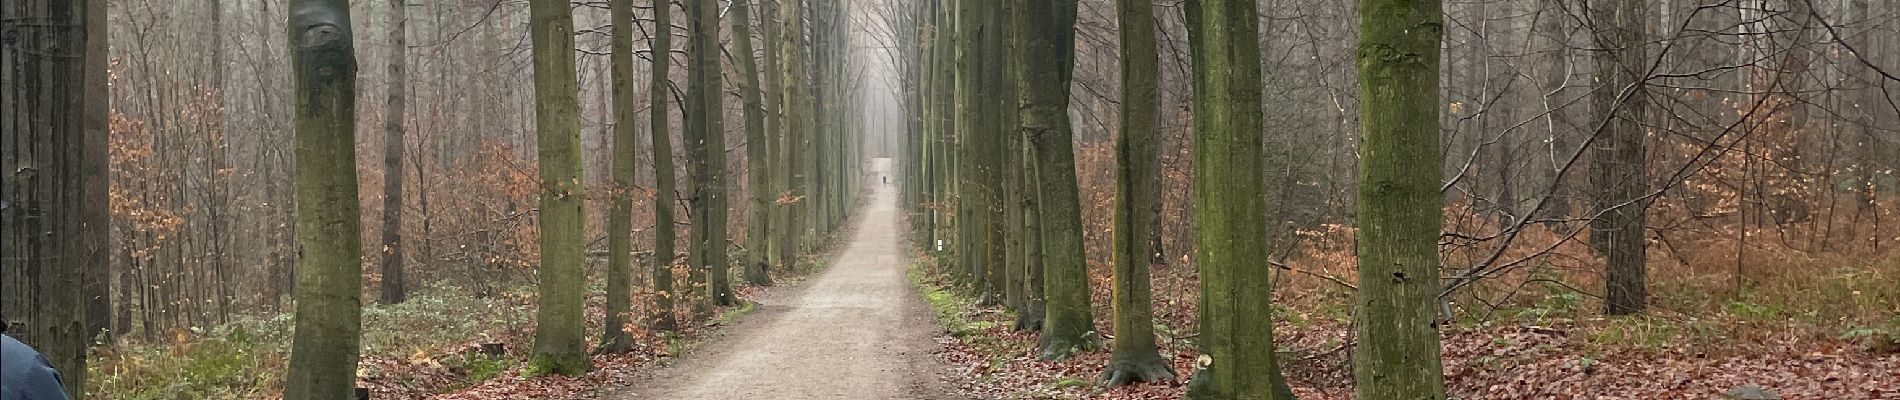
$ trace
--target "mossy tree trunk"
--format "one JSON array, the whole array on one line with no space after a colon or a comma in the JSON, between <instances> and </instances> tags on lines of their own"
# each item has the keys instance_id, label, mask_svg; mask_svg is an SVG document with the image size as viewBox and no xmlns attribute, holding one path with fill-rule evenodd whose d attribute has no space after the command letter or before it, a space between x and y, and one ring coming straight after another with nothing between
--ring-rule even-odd
<instances>
[{"instance_id":1,"label":"mossy tree trunk","mask_svg":"<svg viewBox=\"0 0 1900 400\"><path fill-rule=\"evenodd\" d=\"M1357 397L1370 400L1445 399L1435 308L1440 290L1438 243L1443 216L1441 186L1443 155L1439 149L1440 41L1443 29L1442 4L1435 0L1365 0L1360 7L1357 65L1360 78L1361 132L1357 226L1358 284L1356 330L1358 339L1353 359Z\"/></svg>"},{"instance_id":2,"label":"mossy tree trunk","mask_svg":"<svg viewBox=\"0 0 1900 400\"><path fill-rule=\"evenodd\" d=\"M635 26L632 0L610 0L611 44L610 65L614 123L611 156L612 182L607 232L609 252L605 294L606 312L602 336L597 349L598 353L619 353L631 350L632 340L624 327L631 312L632 280L632 216L637 144L637 125L635 93L636 84L633 78L633 56L632 33Z\"/></svg>"},{"instance_id":3,"label":"mossy tree trunk","mask_svg":"<svg viewBox=\"0 0 1900 400\"><path fill-rule=\"evenodd\" d=\"M1026 165L1021 138L1019 104L1020 46L1020 26L1017 20L1021 1L1001 1L999 24L1003 36L998 40L1001 71L1000 91L996 98L999 102L996 140L1001 161L998 177L999 189L994 200L995 206L1003 209L1001 216L1005 232L1003 239L1005 257L999 269L1003 270L1003 303L1008 309L1023 312L1027 303L1027 252L1024 220L1027 216L1020 201L1026 190L1024 169Z\"/></svg>"},{"instance_id":4,"label":"mossy tree trunk","mask_svg":"<svg viewBox=\"0 0 1900 400\"><path fill-rule=\"evenodd\" d=\"M1604 277L1606 314L1617 315L1641 313L1646 305L1646 237L1644 225L1648 179L1644 165L1645 133L1648 109L1643 80L1647 63L1643 37L1646 31L1648 2L1640 0L1614 0L1609 4L1592 9L1594 20L1603 24L1593 31L1602 50L1596 53L1600 86L1593 94L1593 102L1602 128L1591 142L1593 198L1598 215L1591 223L1593 243L1599 245L1598 251L1607 261Z\"/></svg>"},{"instance_id":5,"label":"mossy tree trunk","mask_svg":"<svg viewBox=\"0 0 1900 400\"><path fill-rule=\"evenodd\" d=\"M669 109L671 52L672 46L671 2L667 0L653 0L655 30L651 42L651 79L649 88L650 102L649 112L650 124L649 138L655 172L654 199L654 239L651 276L654 305L648 328L660 332L674 332L677 328L674 300L681 293L674 289L673 267L677 261L675 214L677 199L676 189L677 179L671 136Z\"/></svg>"},{"instance_id":6,"label":"mossy tree trunk","mask_svg":"<svg viewBox=\"0 0 1900 400\"><path fill-rule=\"evenodd\" d=\"M796 254L816 224L810 216L812 204L810 181L813 156L812 129L814 125L814 102L810 77L812 73L805 32L804 15L805 8L798 0L780 4L779 15L780 43L780 74L784 89L782 97L786 120L784 127L785 164L780 165L789 182L785 185L784 223L780 233L787 243L786 254L788 264L797 264Z\"/></svg>"},{"instance_id":7,"label":"mossy tree trunk","mask_svg":"<svg viewBox=\"0 0 1900 400\"><path fill-rule=\"evenodd\" d=\"M1197 259L1201 283L1199 344L1204 361L1190 379L1187 399L1291 399L1276 363L1271 318L1271 296L1266 248L1261 241L1267 237L1265 201L1260 57L1256 7L1253 0L1190 0L1187 7L1195 80L1194 162Z\"/></svg>"},{"instance_id":8,"label":"mossy tree trunk","mask_svg":"<svg viewBox=\"0 0 1900 400\"><path fill-rule=\"evenodd\" d=\"M1034 149L1028 139L1029 131L1025 118L1028 114L1021 111L1029 102L1030 90L1036 88L1028 80L1028 35L1041 33L1031 29L1023 11L1029 7L1029 0L1008 0L1012 12L1006 16L1006 22L1012 25L1009 48L1016 89L1012 110L1013 126L1007 137L1008 148L1020 161L1021 167L1011 171L1016 177L1015 197L1011 199L1012 205L1018 208L1022 252L1023 290L1023 304L1018 313L1018 318L1013 329L1020 331L1042 330L1045 317L1045 287L1043 237L1039 184L1041 168Z\"/></svg>"},{"instance_id":9,"label":"mossy tree trunk","mask_svg":"<svg viewBox=\"0 0 1900 400\"><path fill-rule=\"evenodd\" d=\"M1027 137L1031 143L1038 168L1037 186L1040 198L1045 298L1045 319L1039 344L1039 357L1046 359L1059 359L1100 346L1100 337L1093 324L1083 242L1080 205L1068 108L1073 65L1073 32L1077 11L1076 2L1069 0L1029 0L1022 12L1024 20L1025 56L1023 117Z\"/></svg>"},{"instance_id":10,"label":"mossy tree trunk","mask_svg":"<svg viewBox=\"0 0 1900 400\"><path fill-rule=\"evenodd\" d=\"M938 249L950 235L954 227L955 163L955 133L957 128L956 109L955 17L956 11L954 0L937 0L936 21L933 25L933 96L934 102L932 117L934 121L932 158L933 202L935 210L930 234L934 241L929 244L935 252L953 251L957 243L951 243ZM952 276L959 276L956 268L951 268Z\"/></svg>"},{"instance_id":11,"label":"mossy tree trunk","mask_svg":"<svg viewBox=\"0 0 1900 400\"><path fill-rule=\"evenodd\" d=\"M693 214L691 236L693 265L689 273L696 294L692 311L696 319L710 315L712 306L723 306L735 304L730 288L725 225L726 216L725 163L723 119L723 90L720 58L718 6L714 1L688 1L685 6L689 16L688 37L691 41L688 52L689 57L686 120L694 186L690 209Z\"/></svg>"},{"instance_id":12,"label":"mossy tree trunk","mask_svg":"<svg viewBox=\"0 0 1900 400\"><path fill-rule=\"evenodd\" d=\"M1113 236L1114 289L1112 293L1114 332L1113 352L1101 380L1110 386L1171 380L1175 375L1167 360L1159 356L1154 332L1150 270L1156 249L1153 232L1158 231L1159 215L1155 211L1157 196L1150 195L1161 191L1157 167L1160 95L1158 90L1159 74L1152 6L1150 0L1117 0L1121 60L1121 105L1119 139L1116 146L1118 164Z\"/></svg>"},{"instance_id":13,"label":"mossy tree trunk","mask_svg":"<svg viewBox=\"0 0 1900 400\"><path fill-rule=\"evenodd\" d=\"M405 97L407 86L406 57L407 53L406 37L407 31L406 0L390 0L388 40L392 48L388 63L389 81L386 116L384 121L385 135L383 221L381 265L382 280L381 289L381 301L385 304L402 303L406 299L405 264L401 231L403 224L403 169L405 152L404 123L407 110Z\"/></svg>"},{"instance_id":14,"label":"mossy tree trunk","mask_svg":"<svg viewBox=\"0 0 1900 400\"><path fill-rule=\"evenodd\" d=\"M94 128L107 110L99 106L106 81L98 78L104 42L102 21L105 1L69 0L65 1L19 0L0 5L6 16L7 43L0 51L0 163L6 178L0 181L0 276L0 305L5 311L8 334L40 351L57 369L72 399L84 397L88 338L86 299L88 275L96 272L93 255L108 242L97 218L110 212L94 199L104 198L100 158L108 143ZM349 66L345 39L342 64ZM337 122L330 114L318 114L324 121ZM347 154L349 130L342 131ZM346 352L353 363L354 348ZM306 342L306 360L312 354ZM352 93L346 85L343 97Z\"/></svg>"},{"instance_id":15,"label":"mossy tree trunk","mask_svg":"<svg viewBox=\"0 0 1900 400\"><path fill-rule=\"evenodd\" d=\"M540 264L534 350L526 370L527 375L550 373L575 376L586 372L591 365L584 351L582 307L584 288L582 265L584 252L582 197L584 193L582 178L578 88L574 56L572 13L567 3L560 0L532 0L530 4L538 154L541 184L539 215Z\"/></svg>"},{"instance_id":16,"label":"mossy tree trunk","mask_svg":"<svg viewBox=\"0 0 1900 400\"><path fill-rule=\"evenodd\" d=\"M352 27L347 0L293 0L290 4L289 29L295 105L296 214L299 249L294 297L296 301L292 351L284 386L286 400L326 400L351 398L354 393L361 327L361 290L362 254L357 173L354 151L356 72Z\"/></svg>"},{"instance_id":17,"label":"mossy tree trunk","mask_svg":"<svg viewBox=\"0 0 1900 400\"><path fill-rule=\"evenodd\" d=\"M979 191L982 196L979 210L984 238L982 269L986 304L997 305L1005 303L1007 279L1004 270L1008 268L1006 258L1008 245L1006 213L1007 203L1004 197L1003 161L1004 142L1013 123L1004 122L1005 108L1015 108L1015 101L1005 97L1005 35L1003 5L988 3L982 10L981 44L981 83L978 88L982 118L976 145Z\"/></svg>"},{"instance_id":18,"label":"mossy tree trunk","mask_svg":"<svg viewBox=\"0 0 1900 400\"><path fill-rule=\"evenodd\" d=\"M770 196L768 172L769 147L758 67L755 60L751 38L750 0L737 0L731 3L731 20L734 50L740 64L740 91L743 101L746 136L747 172L749 201L747 214L746 259L743 268L745 282L756 285L770 285L768 233L770 228L769 208Z\"/></svg>"},{"instance_id":19,"label":"mossy tree trunk","mask_svg":"<svg viewBox=\"0 0 1900 400\"><path fill-rule=\"evenodd\" d=\"M784 240L789 237L778 232L790 229L783 217L785 207L777 202L790 181L784 168L786 151L783 131L787 117L782 113L784 87L779 53L781 49L780 28L775 21L779 17L777 0L760 0L758 29L762 40L762 57L761 74L763 83L761 103L763 118L763 138L767 141L764 160L765 186L759 189L764 191L767 226L763 233L766 243L765 254L769 280L769 269L776 268L782 271L791 266L792 243Z\"/></svg>"},{"instance_id":20,"label":"mossy tree trunk","mask_svg":"<svg viewBox=\"0 0 1900 400\"><path fill-rule=\"evenodd\" d=\"M976 15L984 5L981 0L955 0L952 18L953 28L952 72L954 114L950 117L955 121L952 139L955 214L952 220L955 231L955 276L980 298L982 286L979 252L984 238L978 235L974 209L979 201L974 193L976 172L972 151L974 141L973 134L977 119L982 118L976 106L977 70L983 66L977 65L976 31L981 24Z\"/></svg>"}]
</instances>

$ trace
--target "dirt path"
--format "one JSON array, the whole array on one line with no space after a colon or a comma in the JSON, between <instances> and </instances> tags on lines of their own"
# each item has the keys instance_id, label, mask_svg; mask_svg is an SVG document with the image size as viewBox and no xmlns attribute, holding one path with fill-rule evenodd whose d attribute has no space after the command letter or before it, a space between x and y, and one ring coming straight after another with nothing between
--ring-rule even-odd
<instances>
[{"instance_id":1,"label":"dirt path","mask_svg":"<svg viewBox=\"0 0 1900 400\"><path fill-rule=\"evenodd\" d=\"M901 232L894 204L895 188L872 181L876 190L847 248L836 256L827 270L796 288L782 288L758 300L759 308L727 329L723 336L703 344L673 367L649 371L629 381L631 388L606 398L612 400L659 399L727 399L750 400L805 399L954 399L941 378L945 370L931 353L938 347L933 339L936 329L927 307L908 284L905 273L909 258L899 242Z\"/></svg>"}]
</instances>

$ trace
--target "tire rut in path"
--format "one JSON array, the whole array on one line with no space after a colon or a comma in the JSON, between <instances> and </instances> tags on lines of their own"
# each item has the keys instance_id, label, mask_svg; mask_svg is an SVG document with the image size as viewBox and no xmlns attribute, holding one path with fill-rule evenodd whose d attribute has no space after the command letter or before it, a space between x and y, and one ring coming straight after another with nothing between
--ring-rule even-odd
<instances>
[{"instance_id":1,"label":"tire rut in path","mask_svg":"<svg viewBox=\"0 0 1900 400\"><path fill-rule=\"evenodd\" d=\"M940 347L933 339L937 331L930 312L907 281L908 252L902 244L893 187L873 182L866 185L877 185L850 242L825 271L796 288L779 289L761 299L755 313L741 318L717 337L702 344L672 367L643 371L628 381L629 388L605 398L612 400L666 399L738 399L742 400L791 399L957 399L942 379L946 369L931 353Z\"/></svg>"}]
</instances>

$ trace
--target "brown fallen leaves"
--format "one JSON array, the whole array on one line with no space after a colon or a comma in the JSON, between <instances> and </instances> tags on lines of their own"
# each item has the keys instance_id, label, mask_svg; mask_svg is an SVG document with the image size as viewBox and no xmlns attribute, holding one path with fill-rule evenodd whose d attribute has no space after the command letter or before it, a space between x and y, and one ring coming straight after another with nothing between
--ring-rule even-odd
<instances>
[{"instance_id":1,"label":"brown fallen leaves","mask_svg":"<svg viewBox=\"0 0 1900 400\"><path fill-rule=\"evenodd\" d=\"M1784 399L1900 400L1900 354L1873 354L1852 343L1830 339L1791 335L1754 342L1650 345L1623 342L1593 343L1589 336L1594 330L1561 324L1556 326L1513 325L1458 328L1444 334L1444 365L1449 393L1459 399L1711 399L1729 388L1755 384L1777 392ZM1063 361L1044 361L1034 358L1035 332L1011 332L1008 324L1000 323L981 332L956 337L946 334L937 339L946 347L938 354L961 373L959 389L976 398L1089 399L1178 399L1185 393L1184 381L1114 388L1100 387L1097 381L1108 356L1106 351L1089 352ZM1282 367L1299 399L1353 399L1349 350L1339 344L1349 326L1325 323L1290 326L1283 323L1277 327L1283 352ZM1195 351L1162 343L1164 353L1172 354L1175 369L1184 377L1191 375ZM1001 322L1008 314L975 310L976 318Z\"/></svg>"}]
</instances>

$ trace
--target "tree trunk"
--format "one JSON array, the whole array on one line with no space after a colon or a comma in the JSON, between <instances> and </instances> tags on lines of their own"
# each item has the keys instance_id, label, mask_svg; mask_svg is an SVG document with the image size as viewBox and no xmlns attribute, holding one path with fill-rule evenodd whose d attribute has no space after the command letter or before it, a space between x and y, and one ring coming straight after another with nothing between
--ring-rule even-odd
<instances>
[{"instance_id":1,"label":"tree trunk","mask_svg":"<svg viewBox=\"0 0 1900 400\"><path fill-rule=\"evenodd\" d=\"M1150 270L1156 249L1153 232L1158 231L1159 215L1155 211L1156 194L1161 190L1157 168L1160 95L1154 19L1150 0L1117 0L1121 60L1121 105L1119 139L1116 146L1118 164L1113 236L1114 289L1112 293L1114 332L1113 352L1102 377L1104 383L1111 386L1170 380L1176 377L1168 362L1158 354L1154 332Z\"/></svg>"},{"instance_id":2,"label":"tree trunk","mask_svg":"<svg viewBox=\"0 0 1900 400\"><path fill-rule=\"evenodd\" d=\"M1040 199L1046 304L1044 325L1039 343L1039 356L1044 359L1061 359L1080 352L1100 347L1100 340L1092 320L1073 147L1073 137L1068 114L1069 92L1074 60L1073 30L1077 12L1076 3L1064 0L1027 0L1023 9L1025 54L1034 56L1025 58L1023 119L1027 136L1032 144L1040 175L1037 184Z\"/></svg>"},{"instance_id":3,"label":"tree trunk","mask_svg":"<svg viewBox=\"0 0 1900 400\"><path fill-rule=\"evenodd\" d=\"M64 378L68 394L76 400L84 395L86 349L89 342L87 295L98 290L93 284L95 251L105 251L97 216L109 214L96 199L103 196L98 156L108 143L93 130L105 109L99 106L102 80L96 78L100 62L89 58L103 53L94 47L104 44L102 19L104 1L11 1L0 8L7 17L8 40L0 57L0 137L0 165L7 175L0 187L0 244L6 255L0 258L0 308L4 308L6 333L42 352Z\"/></svg>"},{"instance_id":4,"label":"tree trunk","mask_svg":"<svg viewBox=\"0 0 1900 400\"><path fill-rule=\"evenodd\" d=\"M1606 289L1606 314L1617 315L1640 313L1646 306L1644 209L1647 203L1643 197L1648 190L1647 176L1644 164L1645 138L1643 123L1647 121L1648 107L1642 77L1647 63L1643 40L1648 20L1645 16L1646 2L1639 0L1615 0L1610 6L1592 9L1595 20L1607 22L1595 31L1600 49L1610 49L1597 53L1598 74L1602 86L1595 91L1594 104L1602 129L1592 143L1592 162L1595 209L1598 214L1591 224L1594 243L1601 245L1599 251L1607 260L1604 285Z\"/></svg>"},{"instance_id":5,"label":"tree trunk","mask_svg":"<svg viewBox=\"0 0 1900 400\"><path fill-rule=\"evenodd\" d=\"M1260 241L1266 234L1262 147L1264 138L1263 124L1258 114L1262 107L1260 57L1255 3L1251 0L1190 0L1187 9L1194 73L1194 153L1196 248L1200 279L1200 345L1204 360L1190 380L1187 399L1291 399L1277 365L1271 320L1270 269L1263 264L1268 255Z\"/></svg>"},{"instance_id":6,"label":"tree trunk","mask_svg":"<svg viewBox=\"0 0 1900 400\"><path fill-rule=\"evenodd\" d=\"M1026 284L1027 240L1024 222L1026 217L1020 200L1025 193L1025 162L1020 129L1019 89L1021 50L1019 15L1021 1L1003 1L999 22L1004 36L999 40L1002 48L999 61L1003 76L1000 83L1002 91L996 98L1000 102L996 138L1002 160L998 179L1000 189L993 201L996 207L1004 208L1001 216L1005 230L1003 241L1006 255L998 268L1003 270L1003 293L1005 306L1020 313L1026 310Z\"/></svg>"},{"instance_id":7,"label":"tree trunk","mask_svg":"<svg viewBox=\"0 0 1900 400\"><path fill-rule=\"evenodd\" d=\"M403 170L405 146L404 139L404 125L407 109L405 98L407 88L406 55L406 37L407 31L406 0L390 0L390 26L388 36L391 48L388 67L389 81L386 116L384 123L385 136L383 221L381 267L383 278L381 289L381 301L385 304L395 304L403 302L406 298L404 263L401 235L403 203Z\"/></svg>"},{"instance_id":8,"label":"tree trunk","mask_svg":"<svg viewBox=\"0 0 1900 400\"><path fill-rule=\"evenodd\" d=\"M725 227L726 209L722 77L720 63L718 12L716 3L690 0L686 5L689 17L689 79L687 118L688 146L693 156L694 193L691 199L693 257L695 264L689 271L689 280L703 296L695 296L693 311L695 319L710 315L712 306L724 306L736 304L730 289Z\"/></svg>"},{"instance_id":9,"label":"tree trunk","mask_svg":"<svg viewBox=\"0 0 1900 400\"><path fill-rule=\"evenodd\" d=\"M980 139L976 143L979 190L982 196L979 211L983 225L979 227L984 233L983 266L985 286L982 290L993 306L1003 304L1006 299L1007 240L1006 202L1003 191L1004 183L1002 168L1004 144L1013 123L1005 123L1002 117L1006 108L1015 108L1015 101L1003 97L1005 83L1004 6L992 4L982 9L981 73L977 96L981 101L981 124L976 132Z\"/></svg>"},{"instance_id":10,"label":"tree trunk","mask_svg":"<svg viewBox=\"0 0 1900 400\"><path fill-rule=\"evenodd\" d=\"M672 45L671 2L667 0L653 0L655 28L651 45L650 120L651 128L649 133L655 173L654 228L655 235L652 262L652 278L654 306L649 328L659 332L671 332L677 330L674 300L680 293L674 289L673 265L679 260L675 247L677 238L674 214L677 206L676 176L669 124L670 65Z\"/></svg>"},{"instance_id":11,"label":"tree trunk","mask_svg":"<svg viewBox=\"0 0 1900 400\"><path fill-rule=\"evenodd\" d=\"M1443 216L1441 185L1444 159L1438 145L1440 43L1443 27L1442 4L1427 0L1368 0L1360 5L1358 59L1361 135L1357 225L1358 283L1357 343L1353 361L1359 399L1445 399L1435 307L1440 289L1438 243Z\"/></svg>"},{"instance_id":12,"label":"tree trunk","mask_svg":"<svg viewBox=\"0 0 1900 400\"><path fill-rule=\"evenodd\" d=\"M284 385L285 400L325 400L350 398L354 393L361 327L360 302L362 263L360 208L354 148L356 81L357 68L347 0L292 0L290 4L289 39L295 96L296 221L299 252L295 282L295 324L291 355Z\"/></svg>"},{"instance_id":13,"label":"tree trunk","mask_svg":"<svg viewBox=\"0 0 1900 400\"><path fill-rule=\"evenodd\" d=\"M635 27L632 0L611 0L609 5L612 28L610 58L613 125L611 160L612 185L607 230L609 250L605 293L606 310L603 331L596 353L619 353L632 350L632 339L626 330L627 316L631 314L632 278L632 213L636 171L637 127L635 92L636 83L633 78L633 51L632 32Z\"/></svg>"},{"instance_id":14,"label":"tree trunk","mask_svg":"<svg viewBox=\"0 0 1900 400\"><path fill-rule=\"evenodd\" d=\"M578 86L574 56L572 13L567 3L560 0L532 0L530 4L538 155L540 168L539 244L540 260L534 351L524 374L531 376L550 373L573 376L585 373L591 366L584 350L583 329L583 295L585 286L582 266L584 251L582 197L584 193L581 162Z\"/></svg>"},{"instance_id":15,"label":"tree trunk","mask_svg":"<svg viewBox=\"0 0 1900 400\"><path fill-rule=\"evenodd\" d=\"M85 316L88 321L88 338L95 338L104 343L113 343L115 338L130 327L129 319L115 329L111 279L113 275L110 201L110 131L109 120L110 110L109 77L108 26L106 2L101 0L86 1L86 53L84 61L84 96L85 162L81 174L86 193L85 202L88 247L83 279L86 296ZM118 309L129 313L130 297L125 295L131 288L123 288L118 303ZM84 381L81 376L71 378L75 381ZM120 274L129 272L121 267Z\"/></svg>"},{"instance_id":16,"label":"tree trunk","mask_svg":"<svg viewBox=\"0 0 1900 400\"><path fill-rule=\"evenodd\" d=\"M741 86L740 91L743 99L746 136L747 171L749 200L744 273L747 283L755 285L770 285L768 232L770 228L768 162L769 145L758 68L754 56L751 41L749 0L735 0L731 5L734 51L740 60Z\"/></svg>"}]
</instances>

